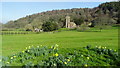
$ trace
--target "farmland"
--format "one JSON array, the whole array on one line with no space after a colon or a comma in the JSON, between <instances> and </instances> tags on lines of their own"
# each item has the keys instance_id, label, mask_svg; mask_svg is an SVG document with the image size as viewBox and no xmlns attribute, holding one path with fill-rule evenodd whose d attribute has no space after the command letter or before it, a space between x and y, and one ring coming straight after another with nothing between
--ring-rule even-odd
<instances>
[{"instance_id":1,"label":"farmland","mask_svg":"<svg viewBox=\"0 0 120 68\"><path fill-rule=\"evenodd\" d=\"M99 30L93 29L90 30L92 31L84 32L79 32L75 30L68 30L70 31L65 30L61 30L61 32L45 32L37 34L33 33L29 34L20 34L6 35L2 35L2 55L5 56L6 56L17 53L24 50L26 47L34 45L33 46L43 45L44 46L48 46L48 47L52 45L58 44L60 49L60 50L68 48L74 48L83 47L88 45L92 45L93 47L98 46L103 46L108 48L117 49L118 47L118 29L114 28L112 29L102 30L102 32L99 32Z\"/></svg>"}]
</instances>

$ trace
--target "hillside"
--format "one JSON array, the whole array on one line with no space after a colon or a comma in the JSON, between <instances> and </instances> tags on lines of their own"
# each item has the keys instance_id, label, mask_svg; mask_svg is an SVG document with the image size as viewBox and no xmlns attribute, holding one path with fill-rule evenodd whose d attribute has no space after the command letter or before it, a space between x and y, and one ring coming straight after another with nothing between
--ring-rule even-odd
<instances>
[{"instance_id":1,"label":"hillside","mask_svg":"<svg viewBox=\"0 0 120 68\"><path fill-rule=\"evenodd\" d=\"M47 21L51 20L56 22L58 23L60 27L64 27L65 25L65 16L68 15L71 17L71 21L75 21L75 19L83 19L85 23L86 22L90 22L93 23L95 19L96 19L101 16L101 17L104 16L109 18L114 24L119 23L117 22L118 20L118 14L119 6L119 2L109 2L101 4L99 6L91 9L92 8L79 8L67 9L55 10L43 12L34 14L33 15L29 15L27 16L14 21L10 21L2 26L4 27L2 28L13 28L17 29L22 28L26 28L24 27L28 24L31 24L33 28L41 28L42 24L46 22Z\"/></svg>"}]
</instances>

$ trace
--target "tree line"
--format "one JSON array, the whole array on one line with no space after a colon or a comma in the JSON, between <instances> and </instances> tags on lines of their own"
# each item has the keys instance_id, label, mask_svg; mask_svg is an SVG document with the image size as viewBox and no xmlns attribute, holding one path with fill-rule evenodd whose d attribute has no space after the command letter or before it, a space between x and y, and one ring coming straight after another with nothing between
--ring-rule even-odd
<instances>
[{"instance_id":1,"label":"tree line","mask_svg":"<svg viewBox=\"0 0 120 68\"><path fill-rule=\"evenodd\" d=\"M110 25L112 26L114 24L120 24L119 19L118 10L119 12L119 2L107 2L102 4L101 3L98 7L92 8L79 8L67 9L55 10L49 11L38 13L31 15L29 15L25 17L24 17L17 20L7 22L9 23L3 24L2 23L3 27L3 30L12 29L19 29L23 30L28 29L28 27L33 29L35 28L44 29L44 31L50 31L65 27L65 16L68 15L71 17L71 21L75 22L77 24L75 25L80 25L85 22L87 22L92 23L91 27L99 26L102 25L107 26L105 25ZM46 29L49 28L50 28L50 30ZM49 25L48 27L46 26Z\"/></svg>"}]
</instances>

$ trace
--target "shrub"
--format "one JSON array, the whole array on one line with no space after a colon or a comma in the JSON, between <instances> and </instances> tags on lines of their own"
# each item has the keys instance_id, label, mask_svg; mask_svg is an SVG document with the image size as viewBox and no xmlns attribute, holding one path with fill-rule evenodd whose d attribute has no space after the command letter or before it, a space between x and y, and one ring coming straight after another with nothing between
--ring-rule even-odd
<instances>
[{"instance_id":1,"label":"shrub","mask_svg":"<svg viewBox=\"0 0 120 68\"><path fill-rule=\"evenodd\" d=\"M81 31L82 32L86 31L90 29L90 27L86 26L88 25L83 24L79 27L77 27L77 31Z\"/></svg>"},{"instance_id":2,"label":"shrub","mask_svg":"<svg viewBox=\"0 0 120 68\"><path fill-rule=\"evenodd\" d=\"M43 23L42 27L43 31L52 31L60 29L59 28L58 24L56 22L48 21L45 23Z\"/></svg>"}]
</instances>

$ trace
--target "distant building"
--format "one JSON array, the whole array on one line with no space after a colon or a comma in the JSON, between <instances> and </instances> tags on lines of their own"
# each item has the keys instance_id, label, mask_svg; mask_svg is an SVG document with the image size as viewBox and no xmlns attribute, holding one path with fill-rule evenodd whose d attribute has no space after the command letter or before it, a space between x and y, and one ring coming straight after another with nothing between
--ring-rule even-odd
<instances>
[{"instance_id":1,"label":"distant building","mask_svg":"<svg viewBox=\"0 0 120 68\"><path fill-rule=\"evenodd\" d=\"M77 27L75 23L74 22L70 22L70 16L67 15L66 18L66 28L73 28ZM87 26L91 26L92 23L88 22L84 22L83 24L85 24Z\"/></svg>"},{"instance_id":2,"label":"distant building","mask_svg":"<svg viewBox=\"0 0 120 68\"><path fill-rule=\"evenodd\" d=\"M73 22L70 22L70 16L66 16L66 28L75 28L76 26L77 25Z\"/></svg>"},{"instance_id":3,"label":"distant building","mask_svg":"<svg viewBox=\"0 0 120 68\"><path fill-rule=\"evenodd\" d=\"M37 32L43 32L43 30L41 29L35 28L34 31Z\"/></svg>"}]
</instances>

